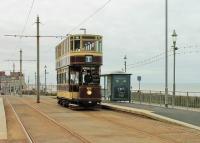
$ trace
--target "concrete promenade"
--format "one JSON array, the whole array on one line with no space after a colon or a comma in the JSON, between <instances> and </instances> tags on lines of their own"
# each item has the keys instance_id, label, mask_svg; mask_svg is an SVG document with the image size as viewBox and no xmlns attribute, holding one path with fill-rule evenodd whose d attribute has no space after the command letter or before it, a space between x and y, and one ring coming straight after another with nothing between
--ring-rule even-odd
<instances>
[{"instance_id":1,"label":"concrete promenade","mask_svg":"<svg viewBox=\"0 0 200 143\"><path fill-rule=\"evenodd\" d=\"M7 131L6 120L4 106L2 97L0 97L0 140L6 140L7 138Z\"/></svg>"},{"instance_id":2,"label":"concrete promenade","mask_svg":"<svg viewBox=\"0 0 200 143\"><path fill-rule=\"evenodd\" d=\"M109 104L114 105L118 105L118 106L134 108L144 110L150 111L154 113L155 114L169 118L183 122L189 124L194 125L200 127L200 112L187 110L181 109L168 108L156 106L150 105L139 104L135 103L119 102L109 102Z\"/></svg>"}]
</instances>

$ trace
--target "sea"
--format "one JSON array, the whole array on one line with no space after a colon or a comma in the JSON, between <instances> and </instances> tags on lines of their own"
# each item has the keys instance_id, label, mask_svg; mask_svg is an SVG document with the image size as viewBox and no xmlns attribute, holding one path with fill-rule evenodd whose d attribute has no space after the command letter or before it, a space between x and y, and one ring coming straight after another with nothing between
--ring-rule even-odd
<instances>
[{"instance_id":1,"label":"sea","mask_svg":"<svg viewBox=\"0 0 200 143\"><path fill-rule=\"evenodd\" d=\"M176 91L179 92L187 92L191 93L193 92L195 93L196 91L197 95L199 95L200 97L200 83L176 83ZM163 83L143 83L141 82L140 86L140 90L144 90L159 91L163 91L164 93L165 89L165 84ZM136 83L132 84L132 90L138 90L139 88L139 83ZM173 89L173 84L169 83L168 88L169 91L172 91Z\"/></svg>"}]
</instances>

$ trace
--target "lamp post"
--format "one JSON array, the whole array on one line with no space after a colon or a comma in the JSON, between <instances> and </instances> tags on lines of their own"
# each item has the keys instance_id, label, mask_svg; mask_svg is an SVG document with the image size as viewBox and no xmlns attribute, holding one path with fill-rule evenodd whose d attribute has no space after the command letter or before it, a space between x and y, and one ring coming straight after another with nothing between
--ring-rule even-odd
<instances>
[{"instance_id":1,"label":"lamp post","mask_svg":"<svg viewBox=\"0 0 200 143\"><path fill-rule=\"evenodd\" d=\"M168 105L168 0L165 0L165 106L167 109Z\"/></svg>"},{"instance_id":2,"label":"lamp post","mask_svg":"<svg viewBox=\"0 0 200 143\"><path fill-rule=\"evenodd\" d=\"M125 54L124 59L124 64L125 68L124 66L124 70L126 73L126 69L127 65L126 64L127 56Z\"/></svg>"},{"instance_id":3,"label":"lamp post","mask_svg":"<svg viewBox=\"0 0 200 143\"><path fill-rule=\"evenodd\" d=\"M173 108L175 104L175 93L176 89L175 78L176 77L175 70L176 61L174 60L176 60L175 55L176 57L176 50L178 50L178 48L176 46L177 36L178 36L175 31L174 29L172 36L173 42L173 47L172 45L173 49L173 54L174 58L173 65L173 93L172 104Z\"/></svg>"}]
</instances>

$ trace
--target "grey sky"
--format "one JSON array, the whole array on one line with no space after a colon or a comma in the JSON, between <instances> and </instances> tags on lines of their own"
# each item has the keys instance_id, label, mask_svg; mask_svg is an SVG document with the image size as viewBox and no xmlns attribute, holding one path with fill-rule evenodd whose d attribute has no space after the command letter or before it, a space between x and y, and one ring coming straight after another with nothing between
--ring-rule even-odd
<instances>
[{"instance_id":1,"label":"grey sky","mask_svg":"<svg viewBox=\"0 0 200 143\"><path fill-rule=\"evenodd\" d=\"M164 0L112 0L105 8L80 27L86 27L88 33L100 34L104 36L104 64L102 68L102 72L107 72L115 70L121 70L123 67L123 56L126 54L128 58L128 64L134 63L164 52L165 48L164 45ZM181 54L177 55L177 82L181 83L190 82L199 82L200 78L199 74L200 68L200 57L198 51L200 51L200 34L200 19L200 0L169 0L169 48L171 48L171 34L174 28L176 29L178 36L177 47L185 47L199 45L198 48L180 49L179 52L185 52L188 54ZM66 34L86 17L93 13L99 7L107 1L105 0L50 0L36 0L24 34L35 35L36 27L34 24L37 14L39 14L42 23L41 28L41 35L64 35ZM0 40L1 45L0 50L1 55L0 58L0 70L12 70L12 62L5 62L6 59L19 59L19 49L22 48L24 54L23 59L36 59L36 39L32 38L22 38L24 39L4 37L3 34L21 34L29 8L31 4L32 0L1 0L0 11L0 31L1 35ZM55 69L55 64L54 47L59 43L60 39L48 38L43 38L41 41L41 82L44 82L44 73L43 68L46 63L48 70L48 82L55 83L56 78ZM132 73L134 81L135 83L137 75L142 75L143 79L143 82L153 82L164 83L164 59L155 63L140 67L128 69L128 72ZM29 74L32 84L34 81L34 73L36 70L36 63L32 62L24 62L23 69L27 78ZM169 72L170 72L169 81L172 82L172 56L169 63L170 67ZM80 33L79 28L71 33ZM18 70L19 64L17 61L16 66L16 70Z\"/></svg>"}]
</instances>

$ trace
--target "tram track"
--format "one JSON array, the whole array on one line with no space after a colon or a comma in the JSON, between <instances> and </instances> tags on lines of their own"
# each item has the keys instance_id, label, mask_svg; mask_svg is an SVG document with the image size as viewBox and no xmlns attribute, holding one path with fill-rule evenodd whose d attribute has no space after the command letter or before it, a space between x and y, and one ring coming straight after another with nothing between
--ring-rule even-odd
<instances>
[{"instance_id":1,"label":"tram track","mask_svg":"<svg viewBox=\"0 0 200 143\"><path fill-rule=\"evenodd\" d=\"M6 101L12 110L17 120L17 121L21 127L29 143L36 143L31 135L27 130L26 128L21 121L18 115L10 102L6 97Z\"/></svg>"},{"instance_id":2,"label":"tram track","mask_svg":"<svg viewBox=\"0 0 200 143\"><path fill-rule=\"evenodd\" d=\"M133 126L127 125L127 124L123 122L123 123L118 120L113 119L109 117L109 118L100 114L98 114L91 112L83 112L81 113L87 116L89 116L94 119L97 120L105 122L109 122L115 125L116 126L124 127L127 128L136 130L142 134L143 134L153 137L151 138L156 138L160 140L165 143L166 143L170 140L168 138L162 137L158 135L155 133L151 133L147 131L145 131L141 129L139 129ZM43 102L43 103L51 105L55 105L51 102L46 100L41 102ZM170 142L173 143L182 143L171 139ZM118 113L122 113L125 114L130 115L130 113L122 112L121 111ZM106 111L109 109L101 109L100 110ZM119 111L115 111L111 110L114 112L118 112ZM144 118L146 117L141 117ZM63 108L65 108L64 106ZM153 118L152 120L154 120Z\"/></svg>"},{"instance_id":3,"label":"tram track","mask_svg":"<svg viewBox=\"0 0 200 143\"><path fill-rule=\"evenodd\" d=\"M112 111L112 110L101 109L97 110L86 110L76 111L61 107L57 105L56 100L46 97L42 98L40 104L36 104L34 99L31 97L27 97L23 99L17 99L23 104L27 104L33 108L35 108L31 110L37 110L50 118L55 122L61 126L61 128L65 128L77 137L82 137L88 141L88 138L92 142L96 142L98 143L105 142L104 138L106 137L106 141L114 141L113 138L116 142L120 141L115 139L116 137L125 142L127 142L126 137L137 139L139 141L143 140L144 142L155 143L182 143L183 139L179 140L178 136L183 135L187 135L187 133L190 138L189 134L196 134L197 141L199 136L196 132L192 131L188 131L188 129L179 126L175 126L171 124L161 122L147 118L138 116L131 115L126 113ZM148 142L147 138L151 139ZM184 136L185 140L188 138ZM145 139L139 139L143 137ZM84 142L84 140L79 142ZM87 133L84 131L87 130Z\"/></svg>"},{"instance_id":4,"label":"tram track","mask_svg":"<svg viewBox=\"0 0 200 143\"><path fill-rule=\"evenodd\" d=\"M91 143L91 142L83 137L77 133L68 128L60 123L57 122L52 118L46 114L40 111L36 108L31 105L27 104L23 99L16 99L28 107L42 116L52 123L57 127L58 127L62 130L65 131L65 132L67 136L71 135L72 136L78 140L78 142L85 143ZM34 138L34 137L31 133L31 132L27 130L17 113L17 112L14 108L12 104L8 101L17 118L18 121L22 127L30 143L37 143L37 142ZM76 140L75 142L77 142Z\"/></svg>"},{"instance_id":5,"label":"tram track","mask_svg":"<svg viewBox=\"0 0 200 143\"><path fill-rule=\"evenodd\" d=\"M136 130L141 133L144 134L145 134L152 137L153 138L157 138L163 141L164 142L168 142L169 140L169 139L162 137L154 133L150 133L141 129L139 129L135 127L128 125L125 123L124 122L122 123L118 120L113 119L109 117L109 118L105 116L102 116L102 115L91 112L86 112L88 113L83 112L81 113L91 117L92 118L96 120L99 120L104 122L106 121L118 126L121 126L127 128ZM53 103L49 101L45 101L47 100L43 101L44 103L53 105ZM170 140L171 143L180 143L182 142L178 142L174 140ZM130 115L130 113L122 112L120 110L120 112L125 114ZM107 109L100 109L104 111L109 110ZM119 111L114 111L117 112ZM64 106L63 108L65 108ZM143 118L145 118L144 116Z\"/></svg>"}]
</instances>

